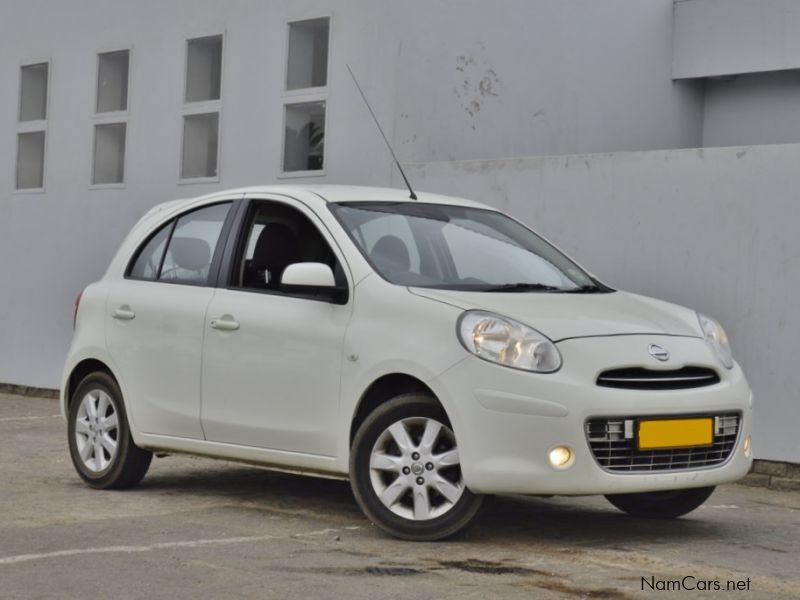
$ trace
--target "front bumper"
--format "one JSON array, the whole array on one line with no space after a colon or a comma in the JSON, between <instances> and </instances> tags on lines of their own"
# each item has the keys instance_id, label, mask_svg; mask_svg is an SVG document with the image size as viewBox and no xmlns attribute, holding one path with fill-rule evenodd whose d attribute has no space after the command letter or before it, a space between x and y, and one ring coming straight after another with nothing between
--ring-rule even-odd
<instances>
[{"instance_id":1,"label":"front bumper","mask_svg":"<svg viewBox=\"0 0 800 600\"><path fill-rule=\"evenodd\" d=\"M738 480L749 472L752 461L743 451L743 442L752 430L752 393L739 365L728 371L719 364L704 341L698 338L638 335L572 339L558 343L565 364L560 371L552 374L536 374L505 368L470 356L428 383L444 404L458 439L462 470L467 486L476 493L579 495L641 492L710 486ZM729 414L740 413L738 437L729 458L719 465L699 468L654 471L610 472L600 467L591 450L585 432L586 420L601 417L627 417ZM603 388L595 384L597 375L605 369L641 366L656 369L676 369L690 365L712 367L719 373L721 381L714 385L694 389L649 391ZM548 452L557 445L568 445L575 455L574 464L565 470L555 470L548 462ZM647 355L647 347L651 342L669 348L672 358L668 363L658 363Z\"/></svg>"}]
</instances>

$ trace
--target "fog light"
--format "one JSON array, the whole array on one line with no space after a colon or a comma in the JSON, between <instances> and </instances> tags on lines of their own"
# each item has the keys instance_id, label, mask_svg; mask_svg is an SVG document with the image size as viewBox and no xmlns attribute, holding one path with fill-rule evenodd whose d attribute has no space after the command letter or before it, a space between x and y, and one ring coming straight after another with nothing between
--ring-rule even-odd
<instances>
[{"instance_id":1,"label":"fog light","mask_svg":"<svg viewBox=\"0 0 800 600\"><path fill-rule=\"evenodd\" d=\"M574 455L570 447L566 446L556 446L549 451L548 456L551 466L556 469L565 469L571 466L574 461Z\"/></svg>"},{"instance_id":2,"label":"fog light","mask_svg":"<svg viewBox=\"0 0 800 600\"><path fill-rule=\"evenodd\" d=\"M751 437L749 434L745 439L743 445L743 449L744 455L748 458L750 458L752 453L752 444Z\"/></svg>"}]
</instances>

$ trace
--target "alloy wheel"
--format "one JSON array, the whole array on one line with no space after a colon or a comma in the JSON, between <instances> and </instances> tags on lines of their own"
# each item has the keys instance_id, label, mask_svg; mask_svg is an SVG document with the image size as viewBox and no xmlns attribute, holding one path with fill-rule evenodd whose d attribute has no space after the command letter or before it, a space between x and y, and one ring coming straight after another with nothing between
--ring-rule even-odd
<instances>
[{"instance_id":1,"label":"alloy wheel","mask_svg":"<svg viewBox=\"0 0 800 600\"><path fill-rule=\"evenodd\" d=\"M455 437L452 430L435 419L424 417L412 417L397 421L390 426L377 438L370 456L370 480L374 490L381 503L398 516L417 521L430 520L446 514L460 499L465 489Z\"/></svg>"},{"instance_id":2,"label":"alloy wheel","mask_svg":"<svg viewBox=\"0 0 800 600\"><path fill-rule=\"evenodd\" d=\"M88 392L83 398L76 414L75 427L75 441L79 456L85 467L94 473L99 473L107 469L114 459L117 453L118 443L118 417L115 406L110 397L104 390L96 389Z\"/></svg>"}]
</instances>

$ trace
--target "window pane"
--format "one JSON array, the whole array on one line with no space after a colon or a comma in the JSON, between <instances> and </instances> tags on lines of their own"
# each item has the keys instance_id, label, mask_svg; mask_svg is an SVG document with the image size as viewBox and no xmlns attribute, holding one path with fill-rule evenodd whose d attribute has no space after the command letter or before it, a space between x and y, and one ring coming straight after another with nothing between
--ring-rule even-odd
<instances>
[{"instance_id":1,"label":"window pane","mask_svg":"<svg viewBox=\"0 0 800 600\"><path fill-rule=\"evenodd\" d=\"M182 217L178 220L165 257L159 280L192 283L207 283L211 261L227 214L231 203L225 203L198 210Z\"/></svg>"},{"instance_id":2,"label":"window pane","mask_svg":"<svg viewBox=\"0 0 800 600\"><path fill-rule=\"evenodd\" d=\"M420 259L416 241L406 218L400 215L385 215L364 223L359 230L369 256L380 254L382 247L392 246L399 249L400 253L404 252L401 248L401 244L394 240L387 243L386 239L395 238L405 247L405 252L408 256L408 265L407 270L416 273L420 273Z\"/></svg>"},{"instance_id":3,"label":"window pane","mask_svg":"<svg viewBox=\"0 0 800 600\"><path fill-rule=\"evenodd\" d=\"M290 23L287 80L287 89L291 90L301 88L326 86L327 82L327 73L329 34L329 18L320 18Z\"/></svg>"},{"instance_id":4,"label":"window pane","mask_svg":"<svg viewBox=\"0 0 800 600\"><path fill-rule=\"evenodd\" d=\"M95 126L94 158L93 175L93 184L123 183L124 179L124 171L126 124L122 123Z\"/></svg>"},{"instance_id":5,"label":"window pane","mask_svg":"<svg viewBox=\"0 0 800 600\"><path fill-rule=\"evenodd\" d=\"M489 228L483 228L470 223L465 227L455 220L441 228L442 234L455 264L457 275L461 280L478 281L499 285L515 281L532 282L555 287L569 286L569 279L565 278L556 266L549 263L546 258L532 253L504 236L500 236Z\"/></svg>"},{"instance_id":6,"label":"window pane","mask_svg":"<svg viewBox=\"0 0 800 600\"><path fill-rule=\"evenodd\" d=\"M208 177L215 177L217 173L218 133L218 123L219 117L218 112L186 116L184 118L184 127L181 178L186 179Z\"/></svg>"},{"instance_id":7,"label":"window pane","mask_svg":"<svg viewBox=\"0 0 800 600\"><path fill-rule=\"evenodd\" d=\"M99 54L98 65L97 102L96 109L98 113L114 111L123 111L127 110L129 60L129 50L119 51Z\"/></svg>"},{"instance_id":8,"label":"window pane","mask_svg":"<svg viewBox=\"0 0 800 600\"><path fill-rule=\"evenodd\" d=\"M324 146L325 136L325 102L320 102L289 105L285 106L285 128L284 163L283 167L285 172L295 171L318 170L323 169Z\"/></svg>"},{"instance_id":9,"label":"window pane","mask_svg":"<svg viewBox=\"0 0 800 600\"><path fill-rule=\"evenodd\" d=\"M288 291L280 289L280 280L287 266L294 263L311 262L319 262L330 266L335 275L339 273L338 283L342 284L346 283L346 279L331 248L314 223L305 215L292 207L276 202L261 202L258 209L252 213L245 228L249 232L243 256L239 257L234 285L252 289L268 289L283 293Z\"/></svg>"},{"instance_id":10,"label":"window pane","mask_svg":"<svg viewBox=\"0 0 800 600\"><path fill-rule=\"evenodd\" d=\"M43 188L45 131L18 134L17 158L16 189Z\"/></svg>"},{"instance_id":11,"label":"window pane","mask_svg":"<svg viewBox=\"0 0 800 600\"><path fill-rule=\"evenodd\" d=\"M129 277L140 279L145 279L152 280L156 278L172 223L171 222L161 228L139 252L135 262L129 273Z\"/></svg>"},{"instance_id":12,"label":"window pane","mask_svg":"<svg viewBox=\"0 0 800 600\"><path fill-rule=\"evenodd\" d=\"M19 121L42 120L46 118L48 63L31 65L21 67Z\"/></svg>"},{"instance_id":13,"label":"window pane","mask_svg":"<svg viewBox=\"0 0 800 600\"><path fill-rule=\"evenodd\" d=\"M185 102L216 100L220 98L222 58L222 36L212 36L188 41L187 70L186 77Z\"/></svg>"}]
</instances>

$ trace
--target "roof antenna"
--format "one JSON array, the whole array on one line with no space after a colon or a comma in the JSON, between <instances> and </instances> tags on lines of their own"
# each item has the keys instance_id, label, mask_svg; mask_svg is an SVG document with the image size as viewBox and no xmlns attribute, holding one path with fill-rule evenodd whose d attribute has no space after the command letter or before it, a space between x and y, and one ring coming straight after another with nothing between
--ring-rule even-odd
<instances>
[{"instance_id":1,"label":"roof antenna","mask_svg":"<svg viewBox=\"0 0 800 600\"><path fill-rule=\"evenodd\" d=\"M380 124L353 72L348 63L346 65L348 70L359 92L371 115L393 158L410 193L410 197L413 201L418 199L410 184L408 179L405 174L402 167L391 146L391 145Z\"/></svg>"}]
</instances>

